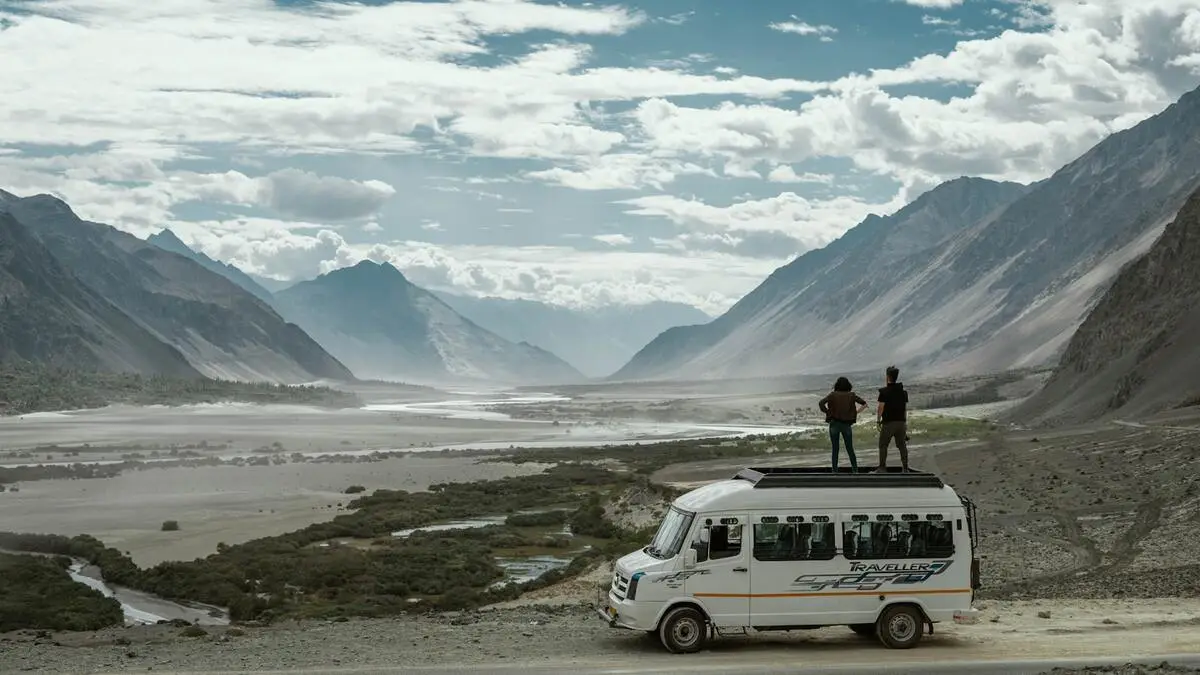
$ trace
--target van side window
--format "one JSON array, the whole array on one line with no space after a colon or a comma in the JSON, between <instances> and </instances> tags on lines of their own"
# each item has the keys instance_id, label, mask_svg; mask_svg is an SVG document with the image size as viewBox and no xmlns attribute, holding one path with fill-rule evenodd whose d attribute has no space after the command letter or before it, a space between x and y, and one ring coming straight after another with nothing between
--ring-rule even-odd
<instances>
[{"instance_id":1,"label":"van side window","mask_svg":"<svg viewBox=\"0 0 1200 675\"><path fill-rule=\"evenodd\" d=\"M754 528L754 545L753 552L756 560L768 561L828 560L833 558L836 552L835 527L832 522L805 522L801 523L755 523Z\"/></svg>"},{"instance_id":2,"label":"van side window","mask_svg":"<svg viewBox=\"0 0 1200 675\"><path fill-rule=\"evenodd\" d=\"M708 559L715 560L740 556L742 545L742 525L713 525L709 527L709 552Z\"/></svg>"},{"instance_id":3,"label":"van side window","mask_svg":"<svg viewBox=\"0 0 1200 675\"><path fill-rule=\"evenodd\" d=\"M852 560L910 558L939 558L954 556L952 521L939 514L903 514L898 520L887 514L857 514L848 521L842 520L844 557Z\"/></svg>"}]
</instances>

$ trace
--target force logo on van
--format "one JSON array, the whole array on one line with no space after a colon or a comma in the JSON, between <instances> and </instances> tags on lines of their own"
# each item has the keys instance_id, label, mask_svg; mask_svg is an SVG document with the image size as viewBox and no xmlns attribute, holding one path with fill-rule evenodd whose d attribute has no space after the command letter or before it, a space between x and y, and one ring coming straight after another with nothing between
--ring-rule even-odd
<instances>
[{"instance_id":1,"label":"force logo on van","mask_svg":"<svg viewBox=\"0 0 1200 675\"><path fill-rule=\"evenodd\" d=\"M899 585L924 583L934 576L941 574L952 565L953 560L939 560L928 562L902 563L884 563L880 564L855 562L850 563L850 574L812 574L799 576L792 582L792 586L810 591L818 591L826 589L875 590L887 584Z\"/></svg>"}]
</instances>

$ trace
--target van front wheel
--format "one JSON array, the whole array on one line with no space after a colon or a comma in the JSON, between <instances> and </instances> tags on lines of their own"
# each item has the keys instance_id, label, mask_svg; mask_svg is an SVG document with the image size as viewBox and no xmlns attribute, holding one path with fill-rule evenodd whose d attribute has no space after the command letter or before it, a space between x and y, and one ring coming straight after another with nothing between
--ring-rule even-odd
<instances>
[{"instance_id":1,"label":"van front wheel","mask_svg":"<svg viewBox=\"0 0 1200 675\"><path fill-rule=\"evenodd\" d=\"M908 649L916 646L922 636L923 617L921 611L915 607L908 605L898 605L886 608L877 621L876 628L879 639L886 647L894 649Z\"/></svg>"},{"instance_id":2,"label":"van front wheel","mask_svg":"<svg viewBox=\"0 0 1200 675\"><path fill-rule=\"evenodd\" d=\"M662 621L659 628L659 638L666 649L673 653L691 653L696 652L703 648L707 634L707 623L703 614L695 608L689 607L679 607L669 611Z\"/></svg>"}]
</instances>

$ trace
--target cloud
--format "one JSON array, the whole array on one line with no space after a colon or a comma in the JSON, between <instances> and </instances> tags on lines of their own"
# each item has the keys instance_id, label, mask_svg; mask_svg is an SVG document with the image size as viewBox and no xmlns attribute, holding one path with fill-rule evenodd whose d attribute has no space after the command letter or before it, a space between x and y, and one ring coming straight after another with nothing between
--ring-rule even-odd
<instances>
[{"instance_id":1,"label":"cloud","mask_svg":"<svg viewBox=\"0 0 1200 675\"><path fill-rule=\"evenodd\" d=\"M592 237L594 240L614 246L619 246L631 244L633 240L626 235L617 233L618 234L610 234L596 235Z\"/></svg>"},{"instance_id":2,"label":"cloud","mask_svg":"<svg viewBox=\"0 0 1200 675\"><path fill-rule=\"evenodd\" d=\"M898 0L905 4L928 9L950 9L963 4L963 0Z\"/></svg>"},{"instance_id":3,"label":"cloud","mask_svg":"<svg viewBox=\"0 0 1200 675\"><path fill-rule=\"evenodd\" d=\"M802 62L784 77L756 75L757 57L722 64L722 49L697 37L703 13L652 18L622 5L497 1L281 4L267 0L210 0L201 14L187 0L36 0L0 8L0 53L13 54L0 86L0 185L19 194L48 191L65 197L81 215L144 235L170 224L218 257L276 277L306 276L371 255L397 261L427 283L575 303L675 298L715 309L730 302L787 257L826 243L872 212L886 213L944 179L970 174L1024 182L1043 178L1108 134L1132 126L1195 86L1200 72L1200 0L1009 0L988 14L1012 29L881 68L839 73L830 82L805 79ZM562 233L539 228L548 208L572 212L576 246L506 246L498 227L470 243L499 212L536 214L510 217L523 243L562 240ZM958 16L930 14L963 4L954 0L909 0L931 30L957 30ZM777 31L829 40L837 28L793 18L771 25ZM389 220L398 184L431 204ZM656 249L632 252L614 229ZM415 231L454 245L412 241L397 234ZM747 22L747 32L762 31L762 17L720 19ZM617 203L625 221L613 223L607 201ZM631 228L652 219L652 236ZM652 57L635 56L651 40Z\"/></svg>"},{"instance_id":4,"label":"cloud","mask_svg":"<svg viewBox=\"0 0 1200 675\"><path fill-rule=\"evenodd\" d=\"M368 245L350 243L331 230L298 231L286 223L261 219L241 219L232 221L180 221L167 224L186 243L215 258L232 262L246 271L279 279L309 278L366 259L391 262L413 282L432 289L511 298L530 299L578 308L623 304L641 304L657 300L688 303L711 313L724 311L776 267L788 261L786 256L751 258L723 253L600 251L583 251L557 246L506 247L488 246L443 246L407 240Z\"/></svg>"},{"instance_id":5,"label":"cloud","mask_svg":"<svg viewBox=\"0 0 1200 675\"><path fill-rule=\"evenodd\" d=\"M612 153L579 162L578 168L571 169L559 167L528 172L526 177L578 190L592 191L601 190L629 190L650 187L661 190L682 175L702 175L716 177L712 170L692 162L668 158L657 158L637 153Z\"/></svg>"},{"instance_id":6,"label":"cloud","mask_svg":"<svg viewBox=\"0 0 1200 675\"><path fill-rule=\"evenodd\" d=\"M286 169L269 174L260 180L261 200L281 214L301 219L329 221L353 220L375 214L395 193L395 189L386 183L374 180L362 182L329 176L318 176L312 173L293 169Z\"/></svg>"},{"instance_id":7,"label":"cloud","mask_svg":"<svg viewBox=\"0 0 1200 675\"><path fill-rule=\"evenodd\" d=\"M790 33L807 36L812 35L822 36L822 39L829 40L828 36L838 32L837 28L829 25L813 25L800 20L795 15L791 15L792 21L779 22L768 24L771 29L781 32Z\"/></svg>"},{"instance_id":8,"label":"cloud","mask_svg":"<svg viewBox=\"0 0 1200 675\"><path fill-rule=\"evenodd\" d=\"M580 68L593 54L582 44L542 44L490 68L455 61L487 53L486 37L546 31L575 37L622 34L644 23L645 16L618 6L570 7L517 0L465 0L458 2L398 2L381 5L325 3L284 8L261 0L213 0L202 15L186 0L93 2L78 0L43 0L0 12L8 27L0 33L0 51L30 56L7 63L0 91L0 143L63 143L232 144L266 153L414 153L427 147L409 135L420 128L483 155L507 157L603 153L624 139L619 132L599 129L588 123L585 107L596 101L630 101L653 95L741 95L770 97L820 88L820 84L784 78L723 77L652 68Z\"/></svg>"},{"instance_id":9,"label":"cloud","mask_svg":"<svg viewBox=\"0 0 1200 675\"><path fill-rule=\"evenodd\" d=\"M717 206L698 199L685 199L672 195L655 195L622 200L631 207L627 212L634 215L663 218L690 231L717 234L780 233L797 242L792 253L800 253L824 246L864 219L869 213L890 212L902 205L896 201L872 204L852 197L841 197L825 200L810 200L788 191L775 197L735 202L727 206Z\"/></svg>"},{"instance_id":10,"label":"cloud","mask_svg":"<svg viewBox=\"0 0 1200 675\"><path fill-rule=\"evenodd\" d=\"M802 174L797 174L792 166L788 165L779 165L772 169L767 175L769 181L781 183L811 183L829 185L833 184L834 176L830 174L821 174L806 172Z\"/></svg>"},{"instance_id":11,"label":"cloud","mask_svg":"<svg viewBox=\"0 0 1200 675\"><path fill-rule=\"evenodd\" d=\"M0 156L0 181L21 195L41 192L58 195L94 220L117 225L140 234L171 217L174 207L190 202L263 208L301 221L328 222L355 220L375 215L395 193L393 186L378 180L359 181L285 168L256 178L234 170L217 173L162 169L166 161L184 159L186 154L159 147L134 146L112 146L92 152L38 157Z\"/></svg>"}]
</instances>

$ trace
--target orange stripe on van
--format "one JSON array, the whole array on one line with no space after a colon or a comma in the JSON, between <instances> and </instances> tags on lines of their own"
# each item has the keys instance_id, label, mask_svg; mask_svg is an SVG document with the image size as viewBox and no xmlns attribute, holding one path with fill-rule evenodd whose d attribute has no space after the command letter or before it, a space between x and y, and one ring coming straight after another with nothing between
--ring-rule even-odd
<instances>
[{"instance_id":1,"label":"orange stripe on van","mask_svg":"<svg viewBox=\"0 0 1200 675\"><path fill-rule=\"evenodd\" d=\"M851 591L796 593L739 594L715 593L694 593L692 597L705 598L792 598L815 597L860 596L893 595L936 595L963 594L972 593L971 589L948 589L903 591L885 590L881 589L873 591Z\"/></svg>"}]
</instances>

